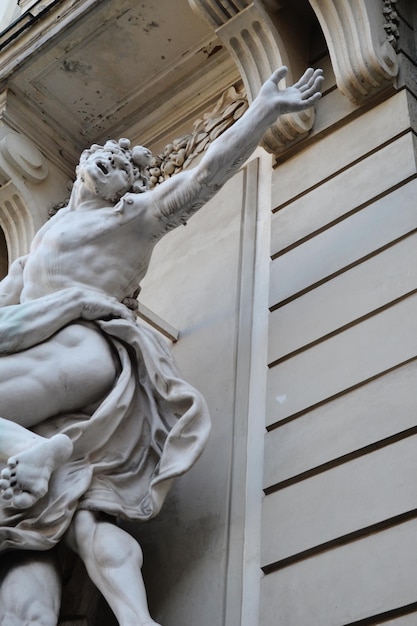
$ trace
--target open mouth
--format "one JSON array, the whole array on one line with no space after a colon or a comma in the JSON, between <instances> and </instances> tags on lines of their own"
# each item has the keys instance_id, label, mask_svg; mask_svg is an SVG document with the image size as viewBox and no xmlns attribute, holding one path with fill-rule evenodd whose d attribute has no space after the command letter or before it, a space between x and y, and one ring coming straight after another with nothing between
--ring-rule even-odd
<instances>
[{"instance_id":1,"label":"open mouth","mask_svg":"<svg viewBox=\"0 0 417 626\"><path fill-rule=\"evenodd\" d=\"M108 169L105 164L100 161L97 162L97 166L106 176L108 173Z\"/></svg>"}]
</instances>

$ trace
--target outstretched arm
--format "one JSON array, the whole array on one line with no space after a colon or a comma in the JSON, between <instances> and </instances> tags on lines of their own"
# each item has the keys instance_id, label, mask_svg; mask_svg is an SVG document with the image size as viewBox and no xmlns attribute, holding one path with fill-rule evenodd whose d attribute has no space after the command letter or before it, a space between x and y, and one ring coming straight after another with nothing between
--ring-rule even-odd
<instances>
[{"instance_id":1,"label":"outstretched arm","mask_svg":"<svg viewBox=\"0 0 417 626\"><path fill-rule=\"evenodd\" d=\"M269 127L273 124L280 115L292 112L299 112L312 106L320 98L323 75L321 70L308 69L294 85L282 90L278 86L279 81L287 75L287 67L282 67L273 73L263 86L247 112L232 126L211 144L198 166L190 170L177 174L150 193L153 214L167 230L183 223L215 194L238 169L252 153Z\"/></svg>"}]
</instances>

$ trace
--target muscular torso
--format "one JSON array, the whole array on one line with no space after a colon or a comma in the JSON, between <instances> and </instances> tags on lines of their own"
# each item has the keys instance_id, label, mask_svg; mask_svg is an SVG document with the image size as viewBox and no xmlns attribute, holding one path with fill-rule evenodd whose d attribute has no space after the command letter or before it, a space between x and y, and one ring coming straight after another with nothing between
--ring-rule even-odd
<instances>
[{"instance_id":1,"label":"muscular torso","mask_svg":"<svg viewBox=\"0 0 417 626\"><path fill-rule=\"evenodd\" d=\"M152 224L138 216L132 219L123 214L116 213L112 207L84 211L63 209L39 231L34 240L24 270L24 285L21 297L22 302L35 299L68 287L82 287L106 293L120 300L131 295L146 272L156 239L152 232Z\"/></svg>"}]
</instances>

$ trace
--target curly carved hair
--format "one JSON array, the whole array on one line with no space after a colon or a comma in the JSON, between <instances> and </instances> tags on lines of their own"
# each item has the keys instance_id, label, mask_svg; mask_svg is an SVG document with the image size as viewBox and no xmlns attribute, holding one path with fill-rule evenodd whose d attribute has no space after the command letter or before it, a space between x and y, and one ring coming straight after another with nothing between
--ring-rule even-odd
<instances>
[{"instance_id":1,"label":"curly carved hair","mask_svg":"<svg viewBox=\"0 0 417 626\"><path fill-rule=\"evenodd\" d=\"M123 158L130 164L129 173L132 181L132 185L130 191L134 193L140 193L148 190L150 185L150 179L148 169L152 156L150 150L142 146L134 146L132 149L130 139L122 138L118 140L108 140L104 145L94 144L89 148L83 151L80 158L79 165L83 164L91 155L98 151L106 151L117 155Z\"/></svg>"}]
</instances>

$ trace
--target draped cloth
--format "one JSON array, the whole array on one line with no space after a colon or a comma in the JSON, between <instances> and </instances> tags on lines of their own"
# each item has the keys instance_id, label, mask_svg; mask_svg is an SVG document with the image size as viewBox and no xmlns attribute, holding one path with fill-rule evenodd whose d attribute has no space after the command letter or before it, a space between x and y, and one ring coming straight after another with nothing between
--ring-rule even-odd
<instances>
[{"instance_id":1,"label":"draped cloth","mask_svg":"<svg viewBox=\"0 0 417 626\"><path fill-rule=\"evenodd\" d=\"M210 422L205 402L199 393L190 385L181 379L165 342L151 329L125 320L95 321L120 359L120 372L112 389L92 414L80 413L62 415L48 419L34 429L40 435L50 437L57 433L64 433L73 441L74 449L70 459L52 474L47 494L28 509L21 511L12 508L3 503L0 507L0 551L11 549L48 550L58 543L69 526L76 509L94 510L134 521L148 520L159 512L173 479L187 471L201 454L210 432Z\"/></svg>"}]
</instances>

